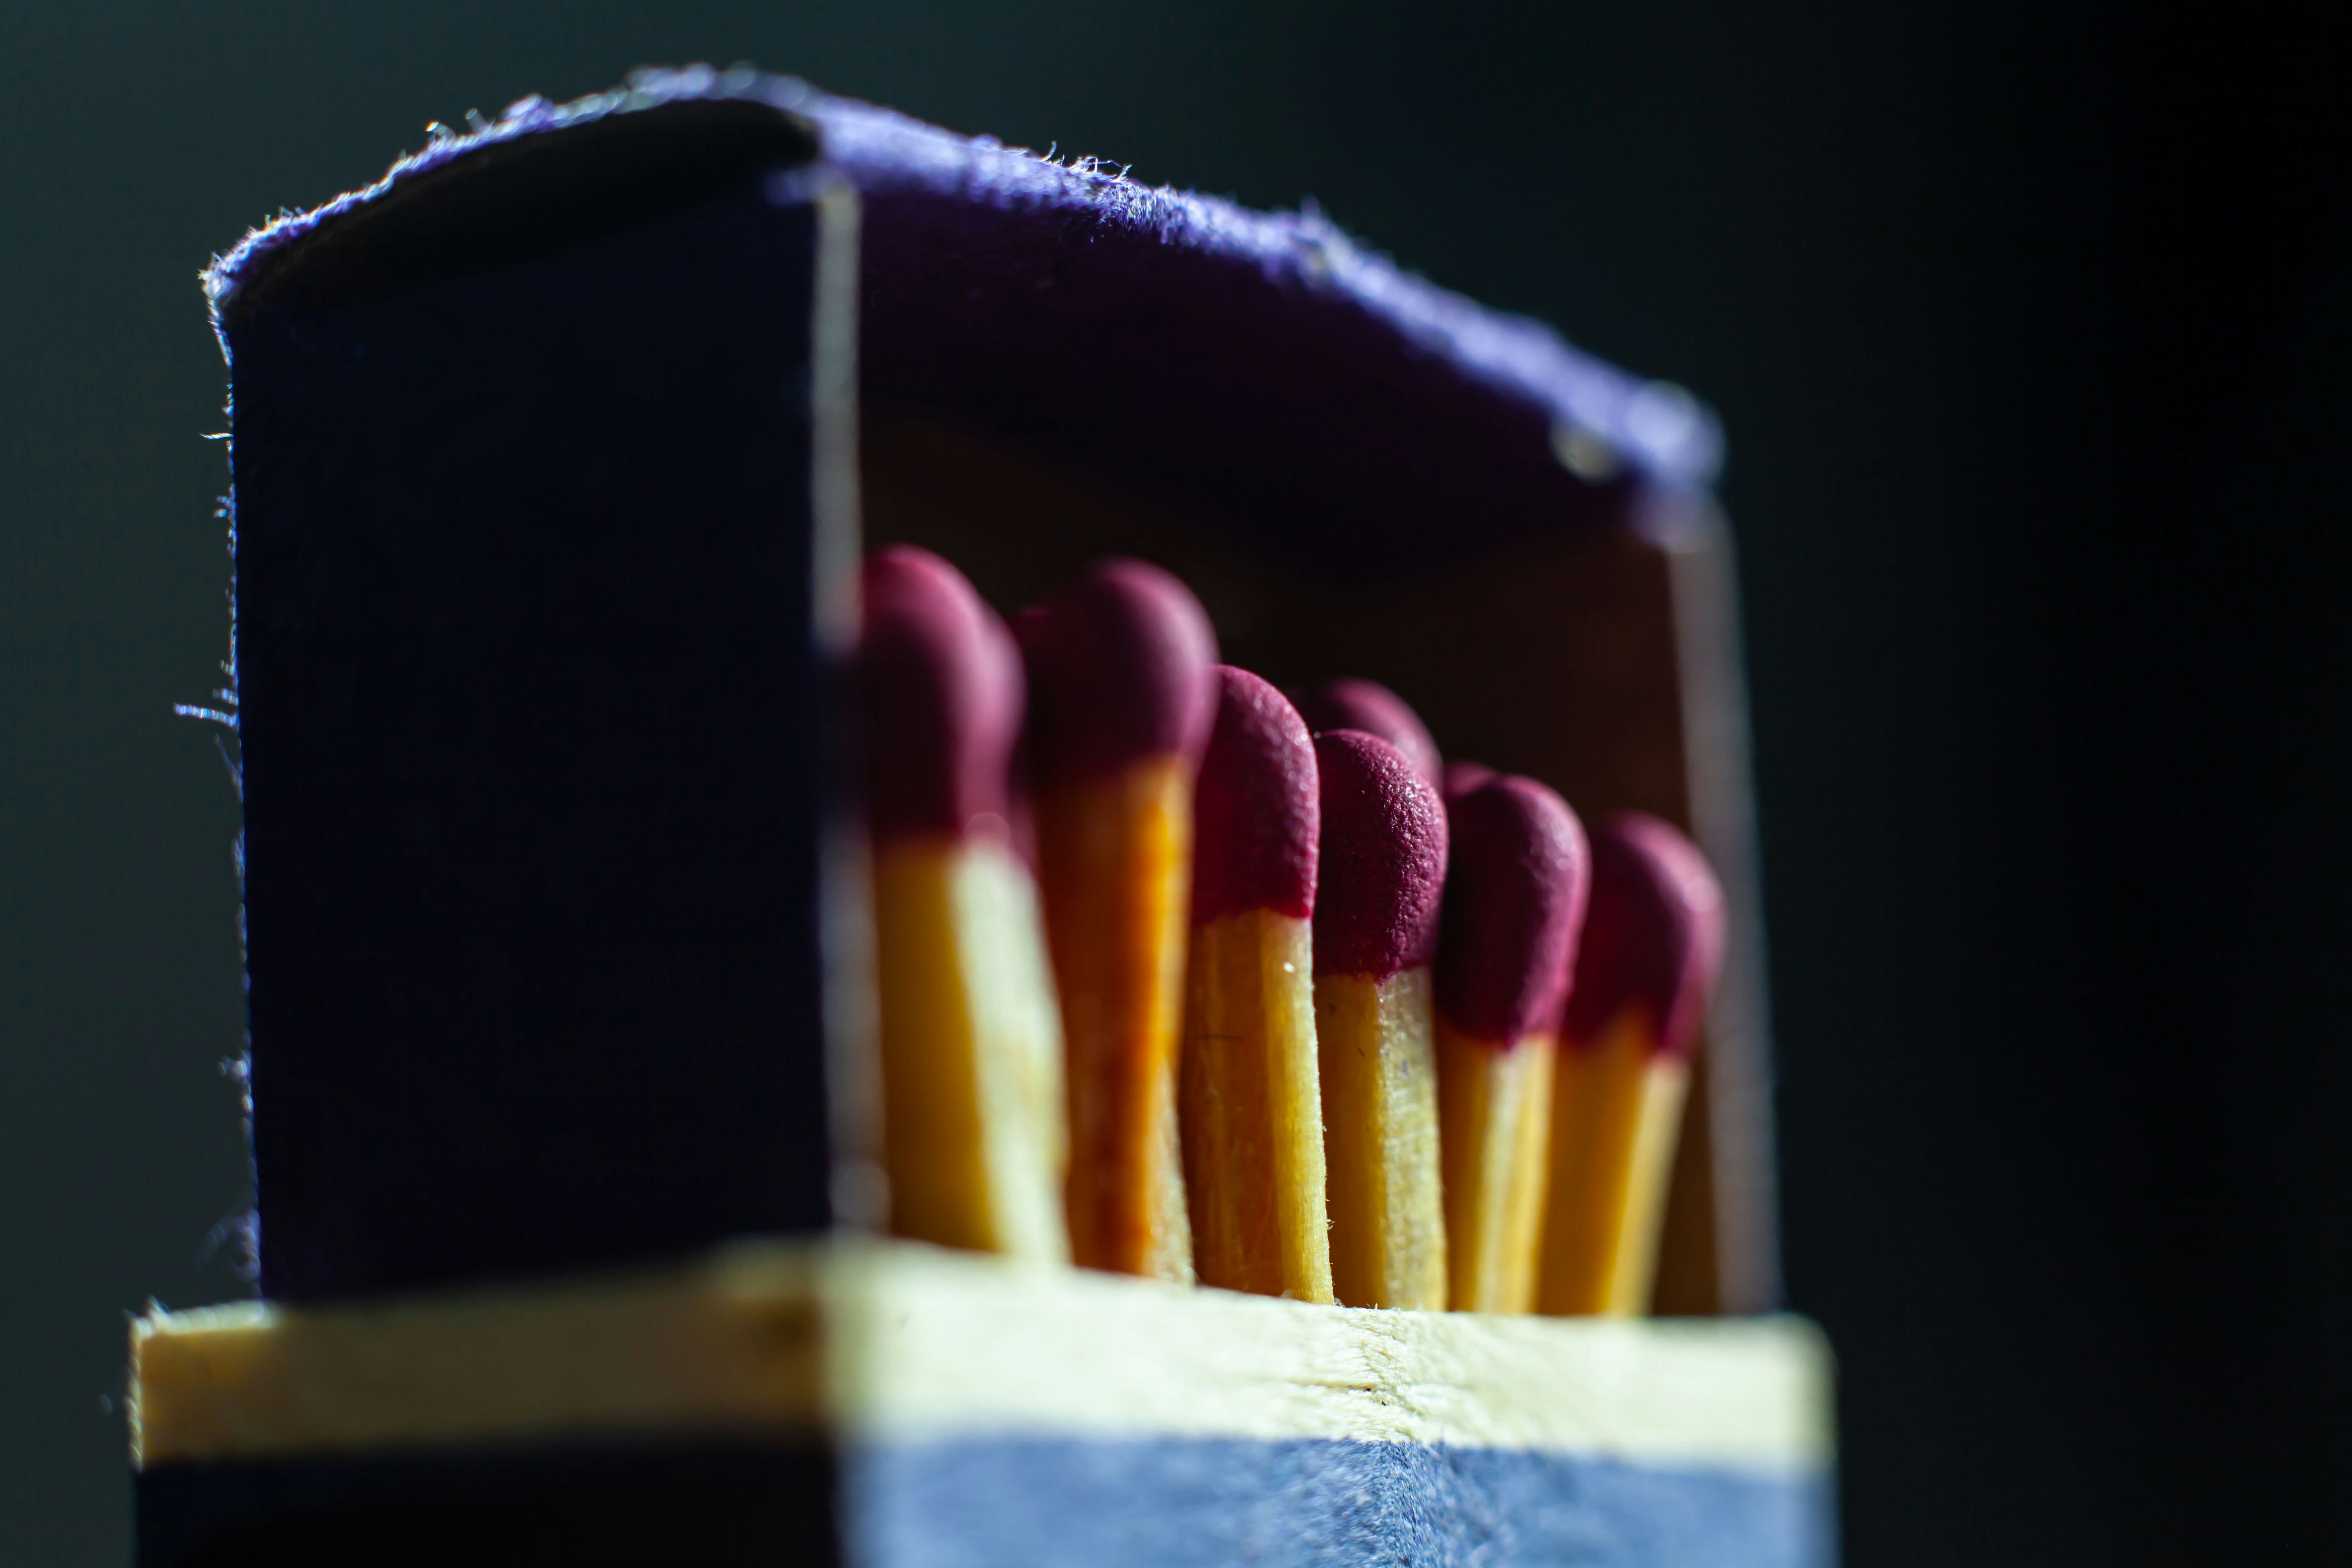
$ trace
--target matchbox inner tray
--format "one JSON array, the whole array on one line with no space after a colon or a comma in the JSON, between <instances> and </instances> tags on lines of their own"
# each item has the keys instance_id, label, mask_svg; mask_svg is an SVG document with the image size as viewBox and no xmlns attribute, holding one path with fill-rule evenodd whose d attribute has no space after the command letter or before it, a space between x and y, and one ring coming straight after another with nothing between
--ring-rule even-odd
<instances>
[{"instance_id":1,"label":"matchbox inner tray","mask_svg":"<svg viewBox=\"0 0 2352 1568\"><path fill-rule=\"evenodd\" d=\"M258 1303L151 1315L134 1325L132 1437L142 1564L659 1560L971 1564L1414 1562L1817 1564L1831 1561L1829 1359L1808 1326L1777 1314L1763 1006L1730 545L1707 494L1719 441L1700 405L1408 276L1314 216L1265 215L938 131L772 76L694 69L560 108L527 100L474 135L441 137L373 187L251 235L209 277L233 386L234 710L241 769ZM856 869L837 812L835 686L862 549L899 541L940 550L1002 608L1024 604L1107 552L1148 556L1192 584L1230 658L1281 682L1350 669L1395 688L1461 752L1553 784L1587 813L1638 806L1690 828L1727 885L1730 945L1672 1185L1655 1320L1568 1320L1345 1310L1014 1263L877 1237L868 971Z\"/></svg>"}]
</instances>

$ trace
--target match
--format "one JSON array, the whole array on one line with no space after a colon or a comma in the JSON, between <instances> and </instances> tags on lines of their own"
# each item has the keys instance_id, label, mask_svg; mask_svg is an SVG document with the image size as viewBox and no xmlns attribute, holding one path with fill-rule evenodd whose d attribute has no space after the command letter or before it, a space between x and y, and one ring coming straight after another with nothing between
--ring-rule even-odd
<instances>
[{"instance_id":1,"label":"match","mask_svg":"<svg viewBox=\"0 0 2352 1568\"><path fill-rule=\"evenodd\" d=\"M1543 784L1523 777L1494 775L1447 800L1449 854L1434 976L1441 1142L1453 1308L1461 1310L1526 1314L1535 1306L1538 1250L1548 1172L1557 1026L1586 906L1591 861L1580 824L1564 800Z\"/></svg>"},{"instance_id":2,"label":"match","mask_svg":"<svg viewBox=\"0 0 2352 1568\"><path fill-rule=\"evenodd\" d=\"M1627 812L1604 820L1591 835L1592 891L1563 1019L1554 1100L1553 1143L1538 1304L1542 1313L1638 1315L1646 1311L1688 1073L1723 948L1725 905L1720 887L1697 850L1679 831L1654 817Z\"/></svg>"},{"instance_id":3,"label":"match","mask_svg":"<svg viewBox=\"0 0 2352 1568\"><path fill-rule=\"evenodd\" d=\"M1215 638L1198 603L1173 575L1139 561L1111 560L1018 618L1014 628L1028 671L1036 845L1048 939L1064 1028L1071 1152L1066 1196L1072 1258L1082 1266L1188 1282L1195 1278L1177 1122L1177 1066L1189 910L1195 773L1216 711Z\"/></svg>"},{"instance_id":4,"label":"match","mask_svg":"<svg viewBox=\"0 0 2352 1568\"><path fill-rule=\"evenodd\" d=\"M1448 1305L1447 1241L1442 1197L1431 973L1446 862L1446 820L1435 789L1393 746L1367 733L1342 730L1315 738L1322 832L1313 921L1316 1027L1323 1100L1332 1277L1339 1301L1350 1306L1442 1310Z\"/></svg>"},{"instance_id":5,"label":"match","mask_svg":"<svg viewBox=\"0 0 2352 1568\"><path fill-rule=\"evenodd\" d=\"M1069 1256L1061 1194L1065 1153L1061 1030L1045 956L1036 892L1029 868L1013 851L1008 832L1010 765L1024 703L1020 659L1008 630L953 567L928 552L899 546L867 560L863 572L864 625L856 668L872 879L890 1229L908 1237L1048 1262Z\"/></svg>"},{"instance_id":6,"label":"match","mask_svg":"<svg viewBox=\"0 0 2352 1568\"><path fill-rule=\"evenodd\" d=\"M1218 710L1198 782L1180 1117L1198 1279L1207 1285L1328 1304L1334 1301L1316 1027L1311 916L1316 903L1319 811L1315 749L1305 723L1280 692L1253 674L1220 666Z\"/></svg>"}]
</instances>

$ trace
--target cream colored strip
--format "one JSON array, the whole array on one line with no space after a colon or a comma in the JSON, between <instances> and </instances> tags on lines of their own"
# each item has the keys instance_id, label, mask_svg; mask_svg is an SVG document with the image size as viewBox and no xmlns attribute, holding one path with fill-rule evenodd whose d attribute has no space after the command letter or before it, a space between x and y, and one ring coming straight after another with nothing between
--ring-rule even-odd
<instances>
[{"instance_id":1,"label":"cream colored strip","mask_svg":"<svg viewBox=\"0 0 2352 1568\"><path fill-rule=\"evenodd\" d=\"M290 1310L244 1305L142 1318L133 1323L131 1426L134 1465L678 1428L816 1428L822 1405L823 1343L813 1257L778 1247L677 1272L570 1285L425 1297L381 1304Z\"/></svg>"},{"instance_id":2,"label":"cream colored strip","mask_svg":"<svg viewBox=\"0 0 2352 1568\"><path fill-rule=\"evenodd\" d=\"M843 1424L865 1434L904 1439L990 1431L1395 1441L1574 1453L1638 1461L1793 1471L1826 1466L1832 1453L1831 1361L1819 1331L1800 1319L1642 1321L1567 1320L1332 1308L1093 1273L1024 1276L971 1255L892 1251L846 1255L831 1280L849 1309L834 1317Z\"/></svg>"},{"instance_id":3,"label":"cream colored strip","mask_svg":"<svg viewBox=\"0 0 2352 1568\"><path fill-rule=\"evenodd\" d=\"M1828 1462L1830 1362L1817 1333L1800 1321L1617 1322L1349 1310L1034 1266L898 1242L743 1245L692 1268L635 1278L299 1311L235 1307L151 1317L133 1325L134 1458L144 1464L660 1430L754 1429L891 1442L1005 1434L1440 1442L1793 1473Z\"/></svg>"}]
</instances>

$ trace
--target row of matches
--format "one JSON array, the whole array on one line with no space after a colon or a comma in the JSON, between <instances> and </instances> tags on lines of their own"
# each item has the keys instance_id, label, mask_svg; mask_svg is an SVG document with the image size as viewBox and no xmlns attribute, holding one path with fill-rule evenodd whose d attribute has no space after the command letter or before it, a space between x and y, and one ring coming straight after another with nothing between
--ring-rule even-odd
<instances>
[{"instance_id":1,"label":"row of matches","mask_svg":"<svg viewBox=\"0 0 2352 1568\"><path fill-rule=\"evenodd\" d=\"M1178 579L1141 561L1110 560L1006 626L952 566L930 552L896 546L866 561L857 682L875 910L886 1165L895 1233L948 1245L1351 1307L1629 1314L1645 1310L1687 1071L1723 941L1720 889L1693 846L1663 821L1627 814L1586 827L1547 785L1441 758L1406 704L1366 680L1285 692L1218 659L1207 616Z\"/></svg>"}]
</instances>

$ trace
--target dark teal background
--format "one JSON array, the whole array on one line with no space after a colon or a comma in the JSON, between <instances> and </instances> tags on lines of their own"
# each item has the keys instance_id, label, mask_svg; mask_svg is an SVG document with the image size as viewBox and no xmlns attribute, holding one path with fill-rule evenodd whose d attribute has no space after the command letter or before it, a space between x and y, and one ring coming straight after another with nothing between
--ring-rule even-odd
<instances>
[{"instance_id":1,"label":"dark teal background","mask_svg":"<svg viewBox=\"0 0 2352 1568\"><path fill-rule=\"evenodd\" d=\"M0 116L0 1560L35 1564L120 1563L129 1539L118 1393L123 1313L152 1294L181 1306L237 1289L205 1237L243 1195L234 1098L215 1066L240 1046L229 791L207 729L168 711L214 687L225 640L220 367L194 275L251 222L372 178L432 120L603 87L637 62L751 58L957 128L1132 163L1137 176L1327 211L1444 284L1550 319L1584 347L1699 390L1730 433L1726 496L1742 531L1779 1032L1790 1289L1842 1352L1847 1551L1856 1564L2296 1562L2352 1536L2352 681L2336 541L2348 515L2347 183L2326 52L2291 24L2236 6L2180 29L2100 5L136 5L97 0L5 12Z\"/></svg>"}]
</instances>

